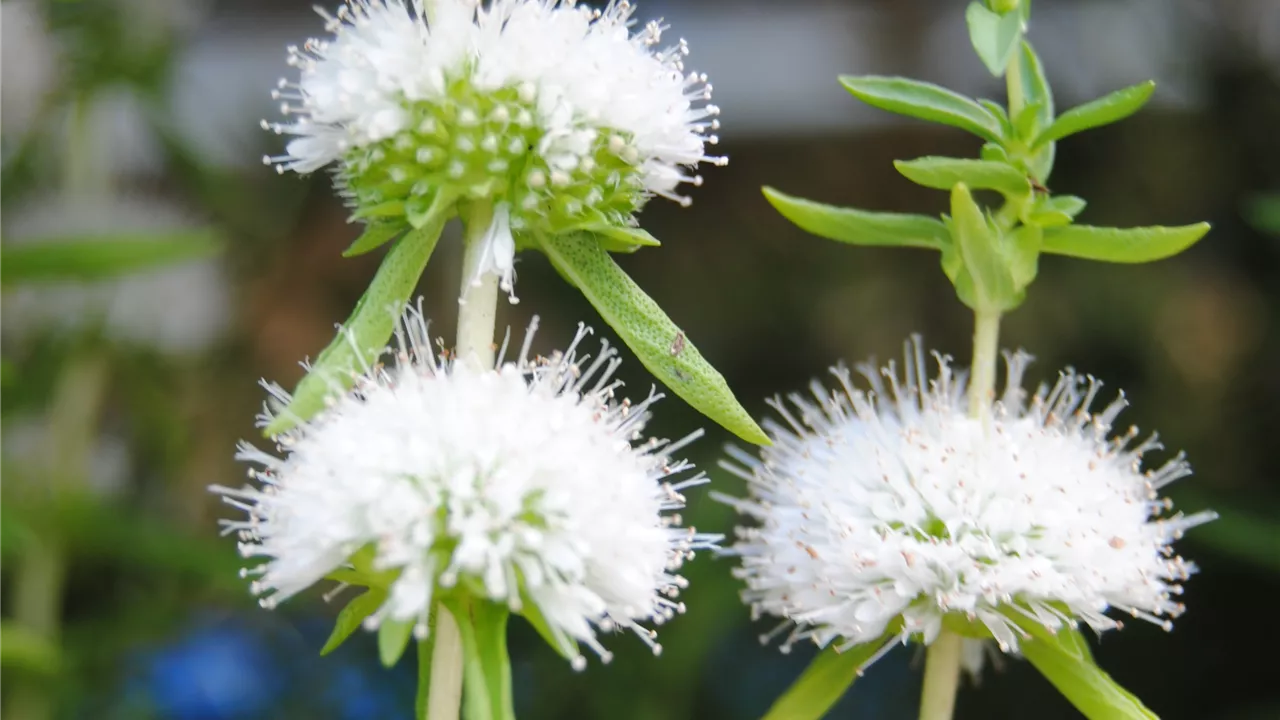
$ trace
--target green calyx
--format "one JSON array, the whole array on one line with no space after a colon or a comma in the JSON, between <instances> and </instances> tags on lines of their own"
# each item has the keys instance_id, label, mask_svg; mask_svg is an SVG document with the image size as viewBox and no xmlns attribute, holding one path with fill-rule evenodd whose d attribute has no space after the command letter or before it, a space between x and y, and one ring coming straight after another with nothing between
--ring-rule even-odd
<instances>
[{"instance_id":1,"label":"green calyx","mask_svg":"<svg viewBox=\"0 0 1280 720\"><path fill-rule=\"evenodd\" d=\"M343 160L339 180L352 195L356 219L395 222L427 214L440 196L509 205L512 231L517 240L528 246L530 233L557 234L586 227L632 227L634 215L646 201L638 154L626 133L577 129L552 138L536 120L533 94L516 86L480 92L464 76L449 83L447 102L405 102L406 129L380 142L350 150ZM619 249L632 249L643 243L623 242Z\"/></svg>"}]
</instances>

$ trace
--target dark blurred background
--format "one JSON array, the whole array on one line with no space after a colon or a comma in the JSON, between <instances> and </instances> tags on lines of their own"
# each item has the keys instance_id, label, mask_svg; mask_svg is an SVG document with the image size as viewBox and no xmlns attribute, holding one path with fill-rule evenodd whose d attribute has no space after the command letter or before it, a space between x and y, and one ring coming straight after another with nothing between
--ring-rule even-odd
<instances>
[{"instance_id":1,"label":"dark blurred background","mask_svg":"<svg viewBox=\"0 0 1280 720\"><path fill-rule=\"evenodd\" d=\"M244 482L232 453L237 438L254 438L260 376L291 386L360 296L380 258L341 259L340 252L356 235L324 176L279 177L259 161L281 147L256 121L276 115L268 91L285 71L285 46L322 31L303 0L5 0L1 5L3 178L0 187L5 247L69 236L217 236L220 253L97 282L3 282L3 611L0 639L6 717L207 720L409 718L413 693L412 657L385 671L364 633L324 660L317 657L335 612L314 590L272 613L256 608L239 576L234 541L217 538L218 507L205 486ZM1036 0L1030 35L1042 54L1061 108L1151 77L1160 83L1153 103L1134 119L1060 143L1052 190L1088 198L1083 223L1123 225L1213 222L1209 237L1177 259L1127 268L1046 257L1025 305L1007 317L1001 342L1037 355L1033 379L1050 379L1068 363L1125 390L1133 404L1123 417L1188 452L1197 474L1171 489L1180 508L1216 507L1223 519L1194 531L1179 547L1203 569L1187 586L1188 611L1170 635L1142 622L1103 638L1099 662L1163 718L1280 719L1274 660L1280 587L1280 487L1275 452L1280 418L1280 0ZM840 359L892 358L912 331L941 351L967 358L971 321L929 252L848 248L808 236L777 217L758 192L762 184L823 201L884 210L941 212L945 198L898 177L891 160L927 154L974 155L979 142L959 131L925 126L861 106L835 82L838 73L908 74L990 98L1003 93L969 48L961 1L645 0L639 18L664 16L693 49L689 65L712 76L730 167L710 170L691 210L656 200L641 220L665 245L620 260L723 372L748 408L761 416L766 395L796 389ZM576 674L521 623L513 623L512 657L521 718L758 718L804 667L811 653L781 654L755 640L771 623L751 624L726 561L703 556L689 567L688 614L663 629L664 656L655 659L633 637L612 638L616 661ZM521 329L534 311L542 316L541 347L564 345L579 319L601 326L590 306L536 254L525 253L519 264L521 305L503 308L500 322ZM1010 660L961 693L960 718L1079 717L1027 664ZM894 651L853 688L830 717L913 718L923 657L908 649ZM460 251L453 228L420 284L441 336L452 336ZM726 433L713 427L691 452L723 492L742 494L743 483L714 466ZM677 400L662 404L653 432L676 437L707 423ZM702 497L687 514L701 530L729 532L736 518ZM644 394L652 380L634 360L624 370L633 394Z\"/></svg>"}]
</instances>

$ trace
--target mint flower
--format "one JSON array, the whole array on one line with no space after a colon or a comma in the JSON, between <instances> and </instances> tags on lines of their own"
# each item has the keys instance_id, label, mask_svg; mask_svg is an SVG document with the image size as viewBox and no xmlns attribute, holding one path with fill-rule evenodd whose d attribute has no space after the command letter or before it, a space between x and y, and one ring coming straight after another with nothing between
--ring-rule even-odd
<instances>
[{"instance_id":1,"label":"mint flower","mask_svg":"<svg viewBox=\"0 0 1280 720\"><path fill-rule=\"evenodd\" d=\"M239 534L241 554L264 561L246 570L263 605L271 608L328 576L375 589L383 600L364 622L371 629L389 621L413 623L419 638L427 635L430 609L437 600L459 594L504 605L547 627L554 645L579 668L586 666L576 643L589 647L607 662L611 656L597 638L599 632L628 628L659 652L651 624L660 624L685 608L675 598L686 583L676 572L695 549L711 547L717 538L679 527L682 489L706 482L701 474L676 482L670 479L691 466L669 456L697 435L675 443L639 439L657 394L637 404L615 401L617 357L606 343L594 357L579 355L579 345L591 331L582 327L567 352L530 359L531 328L517 357L487 369L433 353L422 313L411 309L400 322L395 367L374 365L359 377L352 392L338 395L324 412L277 438L279 456L242 444L238 457L262 468L249 471L257 486L213 489L248 517L224 523L227 532ZM278 401L289 402L283 390L271 388Z\"/></svg>"},{"instance_id":2,"label":"mint flower","mask_svg":"<svg viewBox=\"0 0 1280 720\"><path fill-rule=\"evenodd\" d=\"M859 367L871 390L858 390L847 369L833 369L840 388L834 393L814 381L811 398L796 394L774 406L784 422L764 424L774 442L757 458L735 449L727 468L749 481L750 499L721 498L758 524L741 530L732 552L743 560L736 574L748 584L743 596L756 612L784 619L776 633L788 631L783 648L804 639L843 649L869 642L886 642L867 664L894 645L912 638L929 645L945 627L972 637L991 637L1003 652L1016 652L1025 633L1017 621L1030 621L1054 632L1082 622L1098 632L1121 627L1112 610L1168 628L1185 608L1175 599L1196 566L1173 554L1171 545L1186 530L1216 517L1212 512L1166 515L1172 504L1158 495L1161 488L1191 472L1181 454L1154 470L1141 470L1145 453L1161 448L1154 436L1135 445L1136 427L1116 436L1111 427L1126 403L1121 396L1100 411L1091 410L1102 384L1066 371L1053 386L1042 385L1029 400L1022 384L1030 355L1006 354L1008 378L1003 394L993 402L989 426L966 413L965 375L954 373L947 358L938 356L938 375L930 379L921 347L910 342L904 369Z\"/></svg>"},{"instance_id":3,"label":"mint flower","mask_svg":"<svg viewBox=\"0 0 1280 720\"><path fill-rule=\"evenodd\" d=\"M702 182L692 169L701 162L724 163L724 158L707 156L706 145L716 143L717 107L707 104L711 89L704 75L684 72L685 43L661 48L664 26L653 21L632 35L632 5L616 1L601 11L558 0L497 0L487 7L463 0L438 0L427 7L421 0L351 0L332 15L323 12L331 36L290 49L289 63L299 69L298 81L281 81L277 94L285 120L263 126L291 137L285 155L264 158L281 172L308 173L332 165L336 182L358 217L370 220L426 216L434 207L460 199L488 201L495 207L486 264L475 271L496 273L509 293L514 280L512 264L517 245L532 245L538 235L634 226L634 214L654 195L689 204L679 185Z\"/></svg>"}]
</instances>

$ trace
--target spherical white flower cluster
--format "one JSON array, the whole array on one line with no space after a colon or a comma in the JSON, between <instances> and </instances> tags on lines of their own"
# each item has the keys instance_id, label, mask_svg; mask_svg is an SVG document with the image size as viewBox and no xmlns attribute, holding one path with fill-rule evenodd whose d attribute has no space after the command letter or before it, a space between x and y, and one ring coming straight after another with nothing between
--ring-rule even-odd
<instances>
[{"instance_id":1,"label":"spherical white flower cluster","mask_svg":"<svg viewBox=\"0 0 1280 720\"><path fill-rule=\"evenodd\" d=\"M1 326L5 341L23 341L47 332L100 332L117 342L179 355L201 352L220 339L231 324L233 311L230 284L218 260L199 258L96 281L63 281L18 285L5 293ZM133 195L75 194L44 196L16 206L3 218L4 239L15 246L77 241L153 240L157 242L181 242L172 236L205 234L182 209L160 199Z\"/></svg>"},{"instance_id":2,"label":"spherical white flower cluster","mask_svg":"<svg viewBox=\"0 0 1280 720\"><path fill-rule=\"evenodd\" d=\"M1054 631L1083 621L1098 632L1121 626L1105 614L1111 607L1168 628L1184 607L1173 599L1195 567L1172 553L1171 543L1189 528L1214 518L1211 512L1161 517L1171 506L1158 490L1191 472L1180 454L1156 470L1139 470L1143 454L1160 447L1154 437L1133 446L1137 429L1112 437L1112 423L1125 405L1123 396L1099 412L1090 411L1101 384L1068 371L1051 387L1042 385L1028 403L1022 382L1029 355L1007 355L1008 382L986 422L966 414L965 377L954 374L947 358L938 356L939 374L930 380L918 340L908 345L904 377L894 368L859 367L871 391L857 389L846 368L833 370L841 389L832 393L815 380L810 398L795 394L773 405L785 422L764 425L775 443L756 458L738 449L726 467L749 481L750 499L722 498L759 525L738 530L739 576L748 584L743 596L756 613L785 618L775 634L791 628L783 648L804 638L841 648L891 638L881 651L912 638L931 643L947 621L991 636L1005 652L1014 652L1023 633L1014 620L1032 621Z\"/></svg>"},{"instance_id":3,"label":"spherical white flower cluster","mask_svg":"<svg viewBox=\"0 0 1280 720\"><path fill-rule=\"evenodd\" d=\"M611 1L603 11L578 6L573 0L494 0L485 7L475 0L350 0L333 15L323 12L333 37L290 49L290 63L301 70L298 82L282 81L276 93L288 121L263 126L294 137L283 156L265 158L281 171L311 172L336 162L338 183L360 215L378 218L424 213L442 193L492 201L509 221L500 239L512 248L522 232L563 232L584 227L634 225L633 215L652 194L689 202L676 191L681 182L702 182L688 170L703 161L723 164L723 159L705 155L705 144L716 143L717 107L705 103L711 92L704 75L684 72L685 43L658 50L665 26L653 21L631 36L633 7L625 0Z\"/></svg>"},{"instance_id":4,"label":"spherical white flower cluster","mask_svg":"<svg viewBox=\"0 0 1280 720\"><path fill-rule=\"evenodd\" d=\"M432 600L456 592L522 609L532 604L578 668L585 664L573 641L585 643L607 661L610 656L597 639L597 631L628 627L658 651L654 632L640 623L662 623L684 608L675 598L686 581L675 572L697 549L711 547L717 539L679 526L679 515L662 513L683 508L682 489L706 482L701 474L673 483L669 478L691 466L668 458L696 434L674 444L654 439L637 443L657 394L636 405L615 401L617 357L605 343L594 358L578 355L578 345L590 331L582 328L567 352L529 360L532 327L516 362L504 362L505 342L495 370L433 353L421 311L409 311L400 323L396 367L369 367L351 392L338 396L325 412L278 439L281 457L242 444L238 457L263 467L250 473L259 486L212 489L249 516L224 526L240 536L242 554L267 560L245 573L259 576L252 588L269 608L340 569L364 574L387 590L387 600L366 624L374 628L384 620L415 621L419 637L425 636ZM277 399L288 403L284 392L273 387Z\"/></svg>"}]
</instances>

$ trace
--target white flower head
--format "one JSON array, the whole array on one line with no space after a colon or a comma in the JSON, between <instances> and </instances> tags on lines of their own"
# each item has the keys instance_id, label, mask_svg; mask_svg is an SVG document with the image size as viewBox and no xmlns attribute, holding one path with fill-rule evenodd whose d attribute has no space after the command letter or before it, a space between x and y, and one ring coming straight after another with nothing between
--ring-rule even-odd
<instances>
[{"instance_id":1,"label":"white flower head","mask_svg":"<svg viewBox=\"0 0 1280 720\"><path fill-rule=\"evenodd\" d=\"M293 137L284 155L264 159L281 171L308 173L336 163L336 181L360 216L423 215L440 194L488 200L510 208L504 242L511 248L523 232L557 233L585 227L628 226L647 199L655 194L688 204L677 188L682 182L702 183L692 170L700 162L725 162L704 152L719 125L705 75L684 72L683 60L688 51L684 41L660 50L665 26L656 21L631 34L633 6L625 0L611 1L603 11L577 5L573 0L494 0L486 7L474 0L350 0L333 15L323 12L331 36L291 48L289 62L300 70L298 81L282 80L275 93L286 121L263 126Z\"/></svg>"},{"instance_id":2,"label":"white flower head","mask_svg":"<svg viewBox=\"0 0 1280 720\"><path fill-rule=\"evenodd\" d=\"M4 294L2 329L5 341L20 341L51 331L71 333L99 331L118 343L149 348L171 355L184 355L202 352L222 337L232 322L232 302L230 284L218 260L198 258L105 279L90 281L65 281L16 285ZM16 245L100 240L107 243L127 236L130 240L153 239L157 242L179 242L166 236L202 232L183 209L155 197L96 194L41 196L10 210L3 220L4 241Z\"/></svg>"},{"instance_id":3,"label":"white flower head","mask_svg":"<svg viewBox=\"0 0 1280 720\"><path fill-rule=\"evenodd\" d=\"M695 549L712 547L717 538L679 527L679 514L663 514L683 508L682 489L706 482L701 474L676 482L671 478L692 466L668 458L698 433L675 443L639 439L656 394L637 404L615 401L617 357L605 342L595 357L580 356L578 346L590 331L581 327L570 349L547 358L529 358L532 326L516 361L504 361L505 341L495 369L434 354L420 310L409 310L399 324L395 367L374 366L359 375L354 390L337 396L326 411L279 438L279 457L243 444L237 457L262 467L249 473L258 483L241 489L212 488L249 517L224 523L227 531L239 534L242 554L266 560L244 572L258 577L251 588L270 608L339 569L364 574L387 591L387 599L365 624L372 629L387 619L415 622L419 637L425 636L432 601L458 592L541 615L577 669L586 665L574 641L588 645L606 661L611 657L597 639L597 631L630 628L658 652L655 633L640 623L660 624L684 608L676 598L685 581L676 571ZM278 400L288 401L283 390L270 388Z\"/></svg>"},{"instance_id":4,"label":"white flower head","mask_svg":"<svg viewBox=\"0 0 1280 720\"><path fill-rule=\"evenodd\" d=\"M791 629L782 647L803 639L844 648L891 637L868 664L898 642L916 639L931 644L946 623L994 638L1001 650L1014 653L1024 632L1014 621L1031 621L1053 631L1082 622L1099 632L1122 625L1105 613L1113 608L1168 628L1184 608L1174 598L1195 566L1172 553L1171 543L1187 529L1215 518L1213 512L1164 516L1172 505L1158 496L1160 488L1191 473L1181 454L1155 470L1141 470L1142 455L1160 447L1154 436L1134 445L1137 429L1113 436L1112 424L1125 405L1123 395L1100 411L1091 410L1101 383L1067 370L1052 387L1043 384L1029 401L1021 383L1030 355L1006 354L1007 383L987 423L968 416L964 375L953 374L948 358L937 355L938 375L930 380L918 339L908 344L903 376L894 367L859 366L871 389L859 390L845 368L834 369L840 388L833 393L815 380L811 398L796 393L773 405L786 424L766 423L775 445L763 449L759 459L735 448L726 467L749 481L750 499L722 498L759 525L738 530L739 577L746 581L744 596L755 612L785 619L772 635Z\"/></svg>"}]
</instances>

